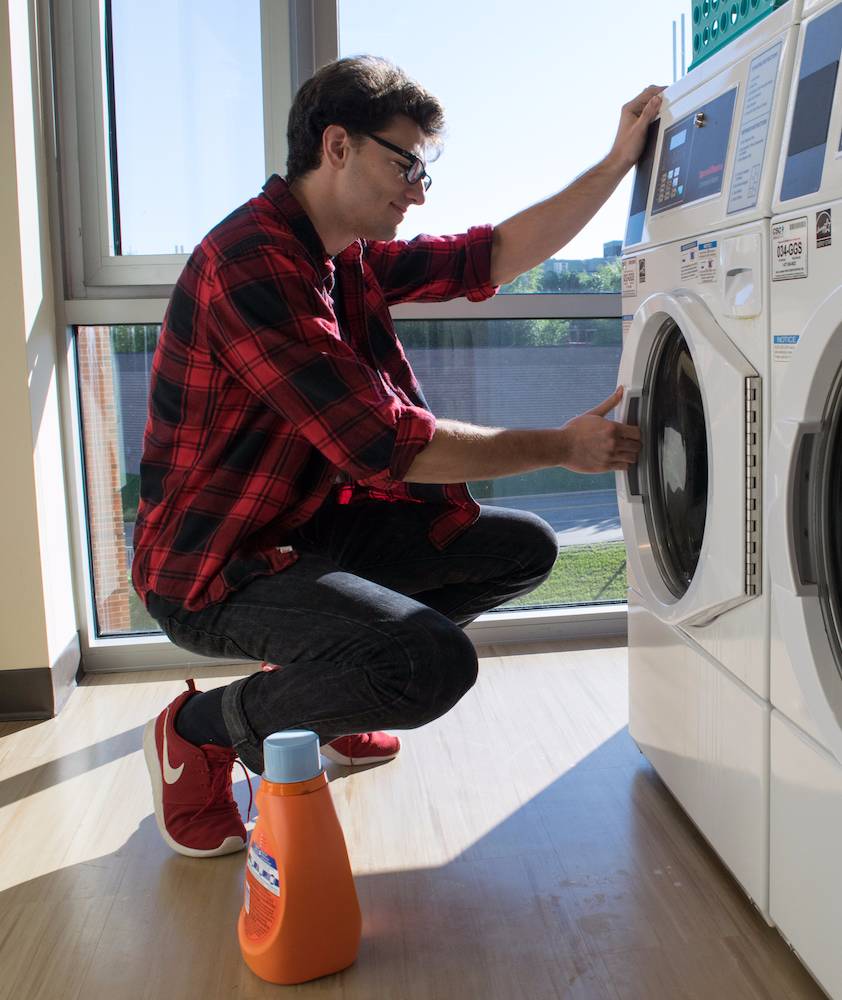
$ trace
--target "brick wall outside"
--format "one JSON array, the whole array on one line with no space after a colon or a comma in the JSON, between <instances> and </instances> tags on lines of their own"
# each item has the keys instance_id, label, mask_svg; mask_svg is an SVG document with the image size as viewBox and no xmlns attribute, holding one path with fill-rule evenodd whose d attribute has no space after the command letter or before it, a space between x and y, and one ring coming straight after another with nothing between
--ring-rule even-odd
<instances>
[{"instance_id":1,"label":"brick wall outside","mask_svg":"<svg viewBox=\"0 0 842 1000\"><path fill-rule=\"evenodd\" d=\"M77 341L88 513L88 529L91 550L96 613L99 634L123 633L130 630L129 580L125 546L121 489L120 430L114 386L109 326L79 327Z\"/></svg>"}]
</instances>

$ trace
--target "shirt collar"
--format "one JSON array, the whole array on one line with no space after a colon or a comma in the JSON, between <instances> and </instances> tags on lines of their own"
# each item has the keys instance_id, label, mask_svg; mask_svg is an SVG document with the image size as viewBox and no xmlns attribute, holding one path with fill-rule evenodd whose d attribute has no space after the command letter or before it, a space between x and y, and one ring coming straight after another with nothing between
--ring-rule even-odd
<instances>
[{"instance_id":1,"label":"shirt collar","mask_svg":"<svg viewBox=\"0 0 842 1000\"><path fill-rule=\"evenodd\" d=\"M334 273L334 259L338 261L359 260L362 254L362 246L360 241L354 241L332 260L327 254L322 241L305 210L293 195L286 181L276 174L272 174L263 186L263 192L288 225L294 236L304 247L321 273L323 280Z\"/></svg>"}]
</instances>

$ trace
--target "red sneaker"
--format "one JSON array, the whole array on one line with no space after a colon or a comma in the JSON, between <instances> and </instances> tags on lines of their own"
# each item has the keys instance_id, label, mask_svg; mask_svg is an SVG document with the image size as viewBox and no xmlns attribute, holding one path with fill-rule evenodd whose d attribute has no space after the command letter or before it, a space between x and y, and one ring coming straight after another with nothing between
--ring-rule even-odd
<instances>
[{"instance_id":1,"label":"red sneaker","mask_svg":"<svg viewBox=\"0 0 842 1000\"><path fill-rule=\"evenodd\" d=\"M392 759L399 753L401 744L398 738L385 732L379 731L370 733L356 734L340 737L320 747L321 755L334 762L347 766L370 764ZM276 665L263 661L260 669L265 672L271 672L280 668Z\"/></svg>"},{"instance_id":2,"label":"red sneaker","mask_svg":"<svg viewBox=\"0 0 842 1000\"><path fill-rule=\"evenodd\" d=\"M176 852L191 857L206 857L226 854L241 850L246 846L247 834L232 794L232 767L237 757L233 749L210 744L197 746L179 737L174 726L175 717L185 702L197 692L191 678L187 683L188 689L171 702L156 719L150 720L145 727L143 743L144 754L151 781L156 820L163 839Z\"/></svg>"},{"instance_id":3,"label":"red sneaker","mask_svg":"<svg viewBox=\"0 0 842 1000\"><path fill-rule=\"evenodd\" d=\"M400 739L384 731L342 736L320 747L321 754L333 762L348 766L371 764L392 759L400 752Z\"/></svg>"}]
</instances>

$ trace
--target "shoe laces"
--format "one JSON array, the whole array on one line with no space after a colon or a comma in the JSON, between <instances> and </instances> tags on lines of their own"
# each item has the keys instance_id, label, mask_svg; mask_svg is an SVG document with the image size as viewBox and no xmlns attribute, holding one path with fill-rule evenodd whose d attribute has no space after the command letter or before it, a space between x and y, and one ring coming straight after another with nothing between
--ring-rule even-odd
<instances>
[{"instance_id":1,"label":"shoe laces","mask_svg":"<svg viewBox=\"0 0 842 1000\"><path fill-rule=\"evenodd\" d=\"M223 808L227 811L237 808L232 793L232 784L231 769L234 762L240 766L246 778L249 791L249 801L246 822L249 822L253 800L253 793L251 781L247 769L233 751L220 747L214 747L212 752L205 751L209 772L209 790L208 799L198 812L197 815L202 813L211 808Z\"/></svg>"}]
</instances>

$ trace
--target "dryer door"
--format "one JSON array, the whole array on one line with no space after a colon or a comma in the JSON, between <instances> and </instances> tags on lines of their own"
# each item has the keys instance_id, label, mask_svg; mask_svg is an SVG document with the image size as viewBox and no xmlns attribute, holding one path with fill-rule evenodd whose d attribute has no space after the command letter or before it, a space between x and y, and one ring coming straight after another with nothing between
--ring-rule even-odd
<instances>
[{"instance_id":1,"label":"dryer door","mask_svg":"<svg viewBox=\"0 0 842 1000\"><path fill-rule=\"evenodd\" d=\"M774 613L809 710L827 746L842 763L842 290L838 290L819 307L805 328L776 398L769 459L770 521L770 561Z\"/></svg>"},{"instance_id":2,"label":"dryer door","mask_svg":"<svg viewBox=\"0 0 842 1000\"><path fill-rule=\"evenodd\" d=\"M642 441L640 460L630 473L618 475L619 510L628 553L630 586L635 587L649 611L668 624L704 624L730 608L753 597L759 588L759 470L757 466L760 394L757 373L722 330L703 301L687 291L654 294L640 305L627 336L620 365L620 382L625 388L621 419L640 425Z\"/></svg>"}]
</instances>

